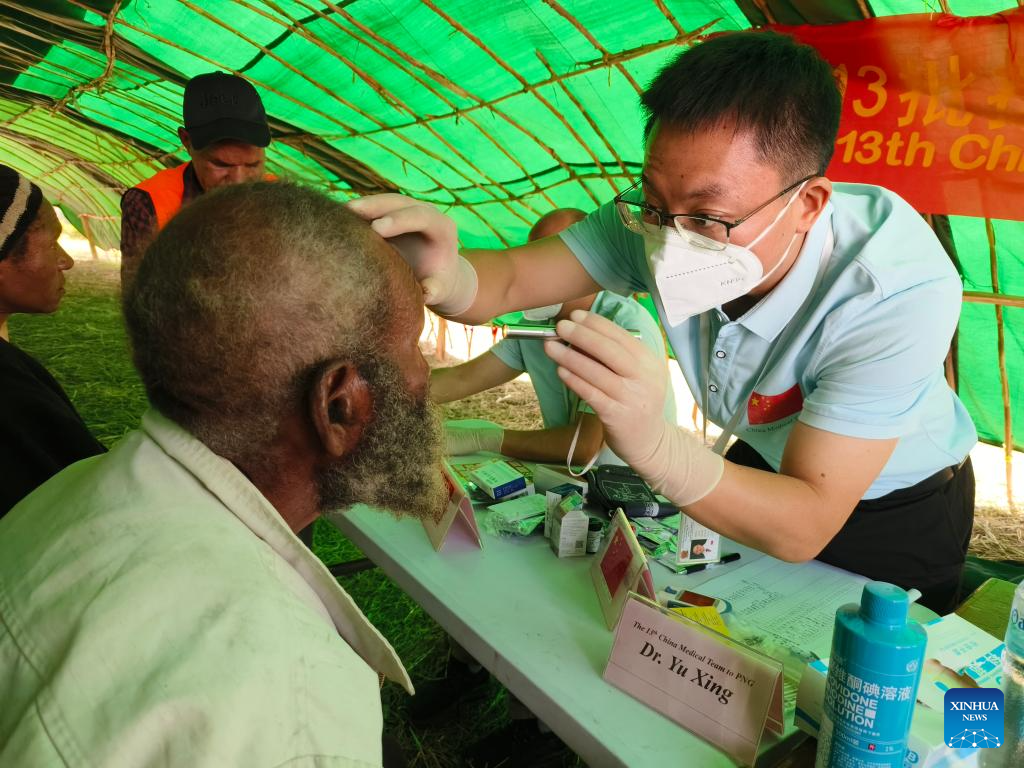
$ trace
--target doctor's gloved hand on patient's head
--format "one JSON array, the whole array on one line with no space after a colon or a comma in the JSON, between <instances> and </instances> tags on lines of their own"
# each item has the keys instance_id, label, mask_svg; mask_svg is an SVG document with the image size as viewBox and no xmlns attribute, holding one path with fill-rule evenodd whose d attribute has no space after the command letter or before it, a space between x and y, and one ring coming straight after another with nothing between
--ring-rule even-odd
<instances>
[{"instance_id":1,"label":"doctor's gloved hand on patient's head","mask_svg":"<svg viewBox=\"0 0 1024 768\"><path fill-rule=\"evenodd\" d=\"M457 456L483 452L489 452L500 453L504 436L504 429L499 425L491 422L479 420L454 420L445 423L445 435L446 455Z\"/></svg>"},{"instance_id":2,"label":"doctor's gloved hand on patient's head","mask_svg":"<svg viewBox=\"0 0 1024 768\"><path fill-rule=\"evenodd\" d=\"M470 263L459 254L457 229L455 221L434 206L399 194L379 194L356 199L347 204L350 210L369 222L372 229L391 243L410 266L423 289L425 304L440 315L456 316L467 310L473 303L476 296L478 284L476 271Z\"/></svg>"},{"instance_id":3,"label":"doctor's gloved hand on patient's head","mask_svg":"<svg viewBox=\"0 0 1024 768\"><path fill-rule=\"evenodd\" d=\"M558 335L570 345L549 341L545 343L545 351L559 365L558 374L562 381L594 410L604 427L605 439L610 448L659 492L680 506L698 501L716 488L724 469L723 459L703 446L696 437L664 419L664 407L668 385L663 363L644 343L614 323L594 313L577 310L572 313L571 320L562 320L557 324Z\"/></svg>"}]
</instances>

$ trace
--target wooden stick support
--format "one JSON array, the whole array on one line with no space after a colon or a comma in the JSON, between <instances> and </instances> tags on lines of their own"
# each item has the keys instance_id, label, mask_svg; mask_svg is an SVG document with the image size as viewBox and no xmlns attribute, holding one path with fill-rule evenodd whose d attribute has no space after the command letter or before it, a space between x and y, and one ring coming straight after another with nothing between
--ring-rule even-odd
<instances>
[{"instance_id":1,"label":"wooden stick support","mask_svg":"<svg viewBox=\"0 0 1024 768\"><path fill-rule=\"evenodd\" d=\"M439 362L444 362L447 358L447 321L444 317L439 317L438 322L437 339L436 344L435 355Z\"/></svg>"},{"instance_id":2,"label":"wooden stick support","mask_svg":"<svg viewBox=\"0 0 1024 768\"><path fill-rule=\"evenodd\" d=\"M1024 308L1024 296L1005 295L1003 294L971 291L963 291L963 302L994 304L1000 306L1020 308Z\"/></svg>"},{"instance_id":3,"label":"wooden stick support","mask_svg":"<svg viewBox=\"0 0 1024 768\"><path fill-rule=\"evenodd\" d=\"M90 217L86 215L82 215L79 217L82 224L83 232L85 235L90 247L93 262L98 260L98 255L89 220Z\"/></svg>"},{"instance_id":4,"label":"wooden stick support","mask_svg":"<svg viewBox=\"0 0 1024 768\"><path fill-rule=\"evenodd\" d=\"M1006 363L1005 344L1005 333L1002 304L996 303L995 308L997 331L997 341L998 359L1004 414L1004 447L1007 501L1011 510L1015 510L1013 491L1013 447L1012 412ZM999 282L995 233L991 218L985 218L985 224L989 247L992 287L995 294L999 294Z\"/></svg>"}]
</instances>

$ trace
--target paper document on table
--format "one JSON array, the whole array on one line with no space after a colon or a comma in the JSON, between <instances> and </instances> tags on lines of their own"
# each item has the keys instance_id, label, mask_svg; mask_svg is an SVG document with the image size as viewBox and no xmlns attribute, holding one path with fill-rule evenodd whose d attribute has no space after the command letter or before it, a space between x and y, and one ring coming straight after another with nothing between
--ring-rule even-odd
<instances>
[{"instance_id":1,"label":"paper document on table","mask_svg":"<svg viewBox=\"0 0 1024 768\"><path fill-rule=\"evenodd\" d=\"M767 645L774 644L797 652L812 653L822 659L830 655L836 611L841 605L852 602L859 603L863 586L868 579L815 561L797 564L785 562L766 556L757 559L741 568L706 582L700 590L706 594L729 601L735 619L766 636ZM765 648L764 652L771 654L771 649Z\"/></svg>"}]
</instances>

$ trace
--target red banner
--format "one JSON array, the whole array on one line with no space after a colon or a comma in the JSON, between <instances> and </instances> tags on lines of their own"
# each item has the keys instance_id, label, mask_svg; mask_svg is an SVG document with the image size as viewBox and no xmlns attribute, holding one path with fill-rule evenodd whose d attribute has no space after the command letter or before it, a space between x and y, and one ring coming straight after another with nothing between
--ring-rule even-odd
<instances>
[{"instance_id":1,"label":"red banner","mask_svg":"<svg viewBox=\"0 0 1024 768\"><path fill-rule=\"evenodd\" d=\"M877 184L894 190L921 212L1024 220L1024 7L991 16L964 18L941 14L921 14L886 17L828 26L775 27L814 47L834 66L844 92L843 110L836 150L827 175L834 180Z\"/></svg>"}]
</instances>

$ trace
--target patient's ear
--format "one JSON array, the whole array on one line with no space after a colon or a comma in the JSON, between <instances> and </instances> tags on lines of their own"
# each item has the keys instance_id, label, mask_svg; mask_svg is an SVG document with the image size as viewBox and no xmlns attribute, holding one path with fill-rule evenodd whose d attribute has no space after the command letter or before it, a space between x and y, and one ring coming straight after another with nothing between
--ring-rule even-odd
<instances>
[{"instance_id":1,"label":"patient's ear","mask_svg":"<svg viewBox=\"0 0 1024 768\"><path fill-rule=\"evenodd\" d=\"M332 458L342 458L355 450L373 413L373 398L369 386L356 367L343 361L331 362L322 369L314 380L309 401L310 417L324 452Z\"/></svg>"}]
</instances>

